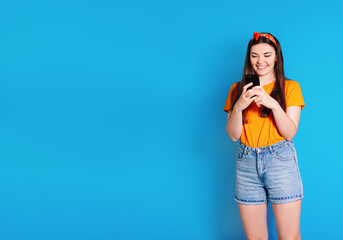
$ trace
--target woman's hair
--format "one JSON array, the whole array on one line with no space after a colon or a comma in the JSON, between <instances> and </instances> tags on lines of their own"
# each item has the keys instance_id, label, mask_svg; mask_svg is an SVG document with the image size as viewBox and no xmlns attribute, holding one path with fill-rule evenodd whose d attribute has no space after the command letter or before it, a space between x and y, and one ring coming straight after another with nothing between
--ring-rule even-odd
<instances>
[{"instance_id":1,"label":"woman's hair","mask_svg":"<svg viewBox=\"0 0 343 240\"><path fill-rule=\"evenodd\" d=\"M274 70L276 78L276 81L273 89L270 95L276 100L278 101L283 110L286 110L285 90L285 76L283 64L283 58L280 44L278 40L273 36L275 40L277 46L269 39L260 35L257 40L254 38L250 40L248 45L243 73L241 80L234 90L237 94L232 94L232 109L235 104L239 98L243 90L244 85L246 85L245 80L245 75L250 74L256 74L252 66L250 59L251 47L254 45L261 43L266 43L270 45L275 49L276 55L276 61L274 66ZM260 108L260 117L268 117L271 111L268 107L263 107L263 109ZM242 113L243 119L243 123L247 122L246 121L245 111L244 109ZM268 33L264 33L267 34L272 34Z\"/></svg>"}]
</instances>

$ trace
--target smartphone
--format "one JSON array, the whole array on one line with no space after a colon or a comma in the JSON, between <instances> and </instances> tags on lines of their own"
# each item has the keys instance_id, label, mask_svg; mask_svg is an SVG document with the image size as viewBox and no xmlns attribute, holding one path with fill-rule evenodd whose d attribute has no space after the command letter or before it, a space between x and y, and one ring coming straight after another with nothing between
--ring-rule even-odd
<instances>
[{"instance_id":1,"label":"smartphone","mask_svg":"<svg viewBox=\"0 0 343 240\"><path fill-rule=\"evenodd\" d=\"M260 85L259 76L255 74L256 75L245 75L245 84L247 84L251 82L253 83L253 85L249 87L248 87L247 91L248 90L254 87L254 86L258 86Z\"/></svg>"}]
</instances>

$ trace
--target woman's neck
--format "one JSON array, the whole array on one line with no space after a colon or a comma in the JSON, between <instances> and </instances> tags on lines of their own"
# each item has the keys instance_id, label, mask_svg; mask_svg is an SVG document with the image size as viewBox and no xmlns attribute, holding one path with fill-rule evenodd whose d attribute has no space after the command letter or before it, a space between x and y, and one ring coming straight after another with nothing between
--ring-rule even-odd
<instances>
[{"instance_id":1,"label":"woman's neck","mask_svg":"<svg viewBox=\"0 0 343 240\"><path fill-rule=\"evenodd\" d=\"M266 76L260 76L260 85L263 86L268 85L270 83L275 81L276 79L274 72L273 74L270 74Z\"/></svg>"}]
</instances>

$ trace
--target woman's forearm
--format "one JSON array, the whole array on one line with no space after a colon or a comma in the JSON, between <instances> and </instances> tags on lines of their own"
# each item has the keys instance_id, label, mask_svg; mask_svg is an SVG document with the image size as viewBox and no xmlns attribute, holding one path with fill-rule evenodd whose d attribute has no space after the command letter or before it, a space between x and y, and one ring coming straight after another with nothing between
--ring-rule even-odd
<instances>
[{"instance_id":1,"label":"woman's forearm","mask_svg":"<svg viewBox=\"0 0 343 240\"><path fill-rule=\"evenodd\" d=\"M226 130L228 134L233 141L237 141L240 137L242 132L242 111L238 110L234 107L230 113L229 114L227 122Z\"/></svg>"},{"instance_id":2,"label":"woman's forearm","mask_svg":"<svg viewBox=\"0 0 343 240\"><path fill-rule=\"evenodd\" d=\"M290 140L293 139L298 129L297 125L295 123L286 113L281 107L278 103L275 108L272 109L272 110L277 127L280 132L286 139L286 140Z\"/></svg>"}]
</instances>

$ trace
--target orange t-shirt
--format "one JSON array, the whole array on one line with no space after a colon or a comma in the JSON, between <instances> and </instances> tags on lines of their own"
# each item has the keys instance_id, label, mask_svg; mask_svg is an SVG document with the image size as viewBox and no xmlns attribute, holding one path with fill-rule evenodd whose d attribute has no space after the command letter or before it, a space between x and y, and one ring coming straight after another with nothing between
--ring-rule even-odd
<instances>
[{"instance_id":1,"label":"orange t-shirt","mask_svg":"<svg viewBox=\"0 0 343 240\"><path fill-rule=\"evenodd\" d=\"M259 116L259 107L253 101L245 111L247 122L243 126L242 133L240 139L241 142L246 145L254 148L258 147L262 147L271 145L286 139L279 133L272 112L268 117L264 118ZM301 106L301 110L305 106L300 86L296 81L290 80L285 80L285 87L286 107L295 106ZM238 83L239 82L232 84L224 107L224 111L229 111L232 107L232 103L231 98L232 94L237 94L232 92ZM275 84L275 80L274 82L268 84L263 87L266 92L270 94Z\"/></svg>"}]
</instances>

